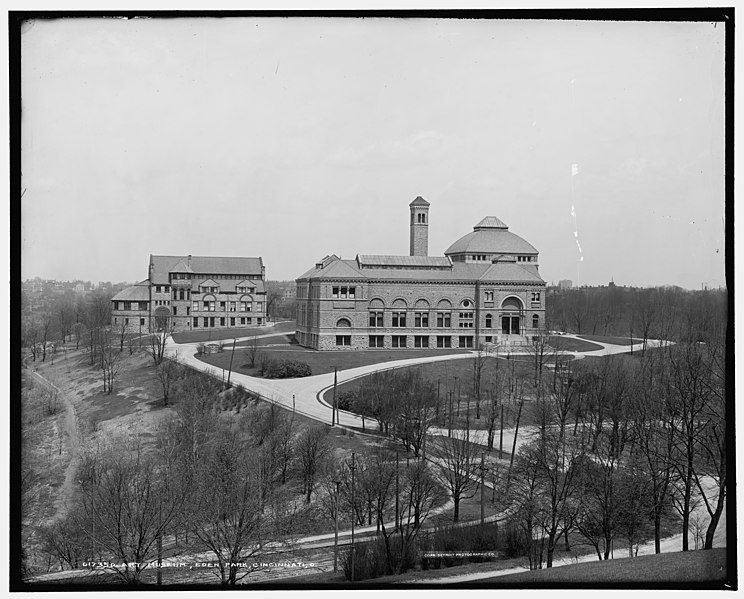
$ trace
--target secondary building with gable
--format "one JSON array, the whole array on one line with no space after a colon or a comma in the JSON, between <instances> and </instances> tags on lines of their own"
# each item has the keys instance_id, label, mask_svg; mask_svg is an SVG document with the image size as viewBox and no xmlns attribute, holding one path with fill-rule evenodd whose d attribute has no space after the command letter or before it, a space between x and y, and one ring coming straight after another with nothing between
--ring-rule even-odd
<instances>
[{"instance_id":1,"label":"secondary building with gable","mask_svg":"<svg viewBox=\"0 0 744 599\"><path fill-rule=\"evenodd\" d=\"M488 216L475 225L474 230L455 241L442 256L428 256L429 202L418 196L410 205L410 256L358 255L352 260L341 259L335 255L327 256L297 279L297 318L296 337L300 345L319 350L383 349L397 348L479 348L485 344L502 345L525 344L545 329L545 283L538 271L538 251L527 241L508 230L508 226L496 217Z\"/></svg>"},{"instance_id":2,"label":"secondary building with gable","mask_svg":"<svg viewBox=\"0 0 744 599\"><path fill-rule=\"evenodd\" d=\"M151 255L148 268L148 278L120 292L112 298L112 323L114 327L125 326L128 330L145 332L161 330L167 326L174 331L202 330L216 328L259 326L266 323L266 308L265 268L261 257L223 257Z\"/></svg>"}]
</instances>

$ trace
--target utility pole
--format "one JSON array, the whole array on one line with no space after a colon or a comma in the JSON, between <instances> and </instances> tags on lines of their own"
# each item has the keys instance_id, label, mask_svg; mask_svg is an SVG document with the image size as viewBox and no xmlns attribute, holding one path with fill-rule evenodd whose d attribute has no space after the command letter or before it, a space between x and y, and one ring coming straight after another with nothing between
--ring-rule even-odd
<instances>
[{"instance_id":1,"label":"utility pole","mask_svg":"<svg viewBox=\"0 0 744 599\"><path fill-rule=\"evenodd\" d=\"M334 379L333 394L332 417L332 421L331 426L335 425L337 421L336 409L336 404L337 382L337 367L334 367Z\"/></svg>"},{"instance_id":2,"label":"utility pole","mask_svg":"<svg viewBox=\"0 0 744 599\"><path fill-rule=\"evenodd\" d=\"M295 398L295 394L292 395L293 409L293 416L296 410Z\"/></svg>"},{"instance_id":3,"label":"utility pole","mask_svg":"<svg viewBox=\"0 0 744 599\"><path fill-rule=\"evenodd\" d=\"M395 528L398 529L399 519L399 455L396 451L396 483L395 516Z\"/></svg>"},{"instance_id":4,"label":"utility pole","mask_svg":"<svg viewBox=\"0 0 744 599\"><path fill-rule=\"evenodd\" d=\"M503 459L503 443L504 421L504 410L503 397L502 399L500 409L501 414L500 418L501 422L500 430L499 451L499 459Z\"/></svg>"},{"instance_id":5,"label":"utility pole","mask_svg":"<svg viewBox=\"0 0 744 599\"><path fill-rule=\"evenodd\" d=\"M334 481L336 486L335 501L335 527L334 550L334 573L338 571L338 518L340 506L339 501L339 489L340 481L336 480L338 481Z\"/></svg>"},{"instance_id":6,"label":"utility pole","mask_svg":"<svg viewBox=\"0 0 744 599\"><path fill-rule=\"evenodd\" d=\"M482 527L485 522L484 508L485 504L484 496L485 482L485 452L482 452L481 457L481 463L480 467L481 475L481 486L480 509L480 521Z\"/></svg>"},{"instance_id":7,"label":"utility pole","mask_svg":"<svg viewBox=\"0 0 744 599\"><path fill-rule=\"evenodd\" d=\"M354 545L355 515L355 468L356 470L355 462L355 453L352 451L351 478L351 494L352 514L351 537L351 582L354 583L354 559L355 549Z\"/></svg>"},{"instance_id":8,"label":"utility pole","mask_svg":"<svg viewBox=\"0 0 744 599\"><path fill-rule=\"evenodd\" d=\"M229 368L226 387L229 388L230 386L231 369L232 369L233 360L235 352L235 349L237 338L234 338L233 346Z\"/></svg>"},{"instance_id":9,"label":"utility pole","mask_svg":"<svg viewBox=\"0 0 744 599\"><path fill-rule=\"evenodd\" d=\"M453 415L452 398L453 393L450 389L449 394L449 420L448 433L448 437L451 437L452 431L452 419Z\"/></svg>"}]
</instances>

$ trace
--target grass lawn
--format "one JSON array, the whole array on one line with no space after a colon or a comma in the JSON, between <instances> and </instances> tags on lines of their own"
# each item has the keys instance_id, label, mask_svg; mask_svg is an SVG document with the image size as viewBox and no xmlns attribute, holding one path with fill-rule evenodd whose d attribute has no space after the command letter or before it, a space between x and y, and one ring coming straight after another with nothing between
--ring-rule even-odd
<instances>
[{"instance_id":1,"label":"grass lawn","mask_svg":"<svg viewBox=\"0 0 744 599\"><path fill-rule=\"evenodd\" d=\"M334 372L334 367L342 370L397 360L448 354L456 354L467 353L466 350L380 350L349 352L324 352L302 348L292 345L261 348L261 352L273 359L295 360L307 363L310 367L313 375ZM250 369L248 350L237 350L233 363L233 371L251 376L259 376L259 359L256 359L256 368ZM230 350L221 353L206 355L199 358L203 361L219 368L227 369L230 365Z\"/></svg>"},{"instance_id":2,"label":"grass lawn","mask_svg":"<svg viewBox=\"0 0 744 599\"><path fill-rule=\"evenodd\" d=\"M584 340L559 336L549 336L549 344L559 351L572 351L585 352L599 350L603 349L602 346Z\"/></svg>"},{"instance_id":3,"label":"grass lawn","mask_svg":"<svg viewBox=\"0 0 744 599\"><path fill-rule=\"evenodd\" d=\"M585 340L611 344L618 345L631 345L631 338L612 336L588 335L580 335L579 337ZM643 340L636 337L632 339L634 343L638 343Z\"/></svg>"},{"instance_id":4,"label":"grass lawn","mask_svg":"<svg viewBox=\"0 0 744 599\"><path fill-rule=\"evenodd\" d=\"M217 328L179 332L172 335L173 340L177 343L188 343L203 342L207 343L220 340L233 339L237 337L243 337L281 332L294 332L296 327L295 321L284 321L270 327L243 327Z\"/></svg>"},{"instance_id":5,"label":"grass lawn","mask_svg":"<svg viewBox=\"0 0 744 599\"><path fill-rule=\"evenodd\" d=\"M516 574L478 581L492 585L504 583L511 586L562 585L593 587L602 585L637 584L646 587L658 584L678 584L686 586L696 583L723 583L727 576L727 556L725 547L717 549L669 553L603 561L596 561L573 565Z\"/></svg>"}]
</instances>

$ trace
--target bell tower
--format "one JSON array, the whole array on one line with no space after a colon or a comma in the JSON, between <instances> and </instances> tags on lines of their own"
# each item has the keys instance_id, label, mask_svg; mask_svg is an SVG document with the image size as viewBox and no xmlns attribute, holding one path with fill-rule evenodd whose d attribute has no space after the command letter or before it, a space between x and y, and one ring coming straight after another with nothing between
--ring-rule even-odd
<instances>
[{"instance_id":1,"label":"bell tower","mask_svg":"<svg viewBox=\"0 0 744 599\"><path fill-rule=\"evenodd\" d=\"M429 208L430 204L420 196L419 196L409 204L411 217L410 228L410 256L428 256L428 234Z\"/></svg>"}]
</instances>

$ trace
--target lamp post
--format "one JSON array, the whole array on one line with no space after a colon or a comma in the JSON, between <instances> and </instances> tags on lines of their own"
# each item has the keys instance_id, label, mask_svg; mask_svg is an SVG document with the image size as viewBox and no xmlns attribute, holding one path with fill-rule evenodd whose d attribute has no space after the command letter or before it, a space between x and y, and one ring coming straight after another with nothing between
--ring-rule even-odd
<instances>
[{"instance_id":1,"label":"lamp post","mask_svg":"<svg viewBox=\"0 0 744 599\"><path fill-rule=\"evenodd\" d=\"M339 489L340 481L334 481L336 486L335 491L335 525L334 548L334 573L338 571L338 518L340 506L339 503Z\"/></svg>"},{"instance_id":2,"label":"lamp post","mask_svg":"<svg viewBox=\"0 0 744 599\"><path fill-rule=\"evenodd\" d=\"M296 410L295 394L292 395L293 409L293 416Z\"/></svg>"}]
</instances>

